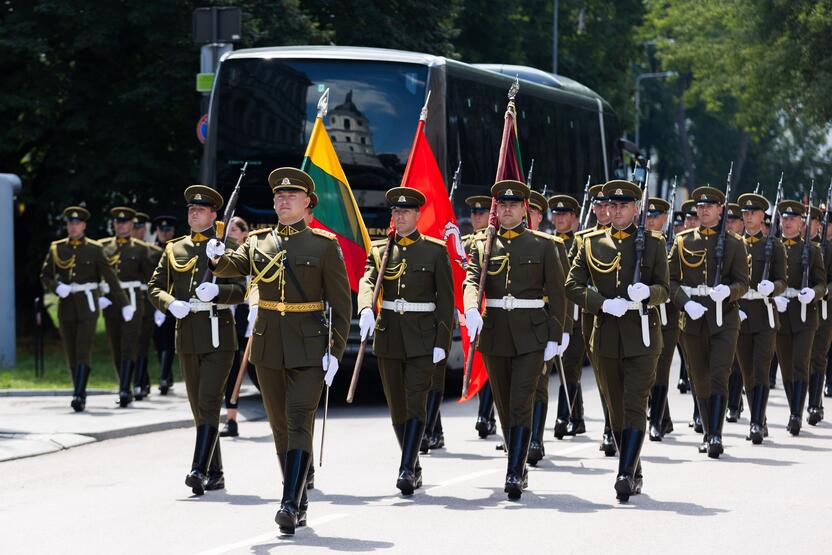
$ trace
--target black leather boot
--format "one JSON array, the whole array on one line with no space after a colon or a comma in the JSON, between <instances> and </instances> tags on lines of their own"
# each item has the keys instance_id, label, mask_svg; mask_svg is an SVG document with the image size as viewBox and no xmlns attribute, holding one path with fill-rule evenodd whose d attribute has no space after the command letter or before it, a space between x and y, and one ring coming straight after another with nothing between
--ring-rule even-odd
<instances>
[{"instance_id":1,"label":"black leather boot","mask_svg":"<svg viewBox=\"0 0 832 555\"><path fill-rule=\"evenodd\" d=\"M776 353L773 357L770 365L769 376L769 389L775 389L776 385L777 369L779 364L778 359Z\"/></svg>"},{"instance_id":2,"label":"black leather boot","mask_svg":"<svg viewBox=\"0 0 832 555\"><path fill-rule=\"evenodd\" d=\"M662 422L662 432L663 436L671 433L674 431L673 422L671 417L669 405L667 401L667 393L665 396L665 408L663 413Z\"/></svg>"},{"instance_id":3,"label":"black leather boot","mask_svg":"<svg viewBox=\"0 0 832 555\"><path fill-rule=\"evenodd\" d=\"M732 371L729 377L728 384L728 390L727 411L726 420L733 423L737 422L741 415L743 409L742 402L742 377L740 373Z\"/></svg>"},{"instance_id":4,"label":"black leather boot","mask_svg":"<svg viewBox=\"0 0 832 555\"><path fill-rule=\"evenodd\" d=\"M801 381L793 381L791 385L791 390L790 415L787 429L791 435L798 436L802 425L802 413L807 393L806 382Z\"/></svg>"},{"instance_id":5,"label":"black leather boot","mask_svg":"<svg viewBox=\"0 0 832 555\"><path fill-rule=\"evenodd\" d=\"M765 385L759 384L754 386L751 390L747 392L748 396L748 400L750 407L750 424L749 433L746 439L752 441L753 444L758 445L763 442L763 429L762 425L763 419L765 392Z\"/></svg>"},{"instance_id":6,"label":"black leather boot","mask_svg":"<svg viewBox=\"0 0 832 555\"><path fill-rule=\"evenodd\" d=\"M694 419L699 418L700 428L700 433L703 433L703 440L698 449L700 453L708 453L708 444L710 433L710 420L707 416L710 414L709 407L709 400L705 398L694 397L694 404L695 410L694 415ZM705 415L705 419L701 418L701 415Z\"/></svg>"},{"instance_id":7,"label":"black leather boot","mask_svg":"<svg viewBox=\"0 0 832 555\"><path fill-rule=\"evenodd\" d=\"M604 452L605 456L610 457L615 456L617 452L616 445L611 428L608 409L602 396L601 400L604 417L604 430L602 436L602 440L598 450Z\"/></svg>"},{"instance_id":8,"label":"black leather boot","mask_svg":"<svg viewBox=\"0 0 832 555\"><path fill-rule=\"evenodd\" d=\"M703 421L702 414L707 414L707 412L702 410L702 407L700 406L701 398L696 397L694 392L694 400L693 415L689 427L693 427L696 433L704 433Z\"/></svg>"},{"instance_id":9,"label":"black leather boot","mask_svg":"<svg viewBox=\"0 0 832 555\"><path fill-rule=\"evenodd\" d=\"M314 449L311 455L311 460L307 474L307 480L306 489L314 489L315 466L314 463Z\"/></svg>"},{"instance_id":10,"label":"black leather boot","mask_svg":"<svg viewBox=\"0 0 832 555\"><path fill-rule=\"evenodd\" d=\"M686 363L683 352L680 346L676 345L680 356L680 370L679 379L677 387L681 394L686 394L690 390L690 386Z\"/></svg>"},{"instance_id":11,"label":"black leather boot","mask_svg":"<svg viewBox=\"0 0 832 555\"><path fill-rule=\"evenodd\" d=\"M827 365L826 369L825 376L824 397L832 397L832 348L831 346L827 356Z\"/></svg>"},{"instance_id":12,"label":"black leather boot","mask_svg":"<svg viewBox=\"0 0 832 555\"><path fill-rule=\"evenodd\" d=\"M142 373L141 385L142 391L144 397L150 397L150 380L148 368L148 361L146 357L144 357L144 367Z\"/></svg>"},{"instance_id":13,"label":"black leather boot","mask_svg":"<svg viewBox=\"0 0 832 555\"><path fill-rule=\"evenodd\" d=\"M159 352L160 378L159 390L161 395L167 395L168 392L173 385L172 365L173 359L173 352L165 350Z\"/></svg>"},{"instance_id":14,"label":"black leather boot","mask_svg":"<svg viewBox=\"0 0 832 555\"><path fill-rule=\"evenodd\" d=\"M615 484L616 498L623 503L628 502L630 495L638 495L641 491L641 475L639 465L640 453L644 438L644 431L633 428L626 428L620 434L620 452L618 473ZM638 473L639 479L635 480Z\"/></svg>"},{"instance_id":15,"label":"black leather boot","mask_svg":"<svg viewBox=\"0 0 832 555\"><path fill-rule=\"evenodd\" d=\"M567 426L569 422L569 408L566 395L567 395L566 390L562 383L559 387L558 403L556 421L554 428L554 436L561 441L567 432Z\"/></svg>"},{"instance_id":16,"label":"black leather boot","mask_svg":"<svg viewBox=\"0 0 832 555\"><path fill-rule=\"evenodd\" d=\"M143 387L144 375L147 371L147 361L146 357L140 357L136 360L133 384L133 396L136 401L141 401L144 397L144 391Z\"/></svg>"},{"instance_id":17,"label":"black leather boot","mask_svg":"<svg viewBox=\"0 0 832 555\"><path fill-rule=\"evenodd\" d=\"M396 487L406 496L412 495L414 490L421 486L421 476L418 476L416 470L418 455L418 449L420 441L424 433L425 423L414 418L407 420L404 426L402 445L402 455Z\"/></svg>"},{"instance_id":18,"label":"black leather boot","mask_svg":"<svg viewBox=\"0 0 832 555\"><path fill-rule=\"evenodd\" d=\"M547 411L547 403L540 401L535 401L533 406L532 417L532 425L530 445L528 451L528 455L527 462L534 467L544 457L545 453L543 438L543 431L545 428L545 422Z\"/></svg>"},{"instance_id":19,"label":"black leather boot","mask_svg":"<svg viewBox=\"0 0 832 555\"><path fill-rule=\"evenodd\" d=\"M667 396L667 387L662 385L656 385L651 389L650 400L650 418L649 439L652 441L662 441L664 434L663 417L664 419Z\"/></svg>"},{"instance_id":20,"label":"black leather boot","mask_svg":"<svg viewBox=\"0 0 832 555\"><path fill-rule=\"evenodd\" d=\"M75 412L80 412L85 409L86 395L86 390L90 372L90 366L83 364L79 364L75 373L73 398L71 402L71 405Z\"/></svg>"},{"instance_id":21,"label":"black leather boot","mask_svg":"<svg viewBox=\"0 0 832 555\"><path fill-rule=\"evenodd\" d=\"M435 428L439 414L441 404L442 392L434 390L430 390L427 395L426 410L427 421L425 427L423 436L420 443L420 452L424 454L428 453L430 446L430 440Z\"/></svg>"},{"instance_id":22,"label":"black leather boot","mask_svg":"<svg viewBox=\"0 0 832 555\"><path fill-rule=\"evenodd\" d=\"M204 490L209 491L224 489L225 485L220 443L217 439L209 464L206 484Z\"/></svg>"},{"instance_id":23,"label":"black leather boot","mask_svg":"<svg viewBox=\"0 0 832 555\"><path fill-rule=\"evenodd\" d=\"M808 412L807 423L815 427L823 418L822 395L822 390L823 374L814 373L810 375L808 394L808 405L807 414Z\"/></svg>"},{"instance_id":24,"label":"black leather boot","mask_svg":"<svg viewBox=\"0 0 832 555\"><path fill-rule=\"evenodd\" d=\"M203 424L196 427L196 439L191 472L186 477L185 484L190 487L195 495L200 496L204 494L208 478L207 474L209 462L212 458L218 435L218 429L207 424Z\"/></svg>"},{"instance_id":25,"label":"black leather boot","mask_svg":"<svg viewBox=\"0 0 832 555\"><path fill-rule=\"evenodd\" d=\"M134 367L134 361L122 360L119 369L119 406L123 408L127 407L133 400L131 389L132 376Z\"/></svg>"},{"instance_id":26,"label":"black leather boot","mask_svg":"<svg viewBox=\"0 0 832 555\"><path fill-rule=\"evenodd\" d=\"M724 453L724 449L722 441L722 432L727 406L727 398L721 394L712 394L709 400L710 420L710 436L708 442L708 457L713 458L717 458Z\"/></svg>"},{"instance_id":27,"label":"black leather boot","mask_svg":"<svg viewBox=\"0 0 832 555\"><path fill-rule=\"evenodd\" d=\"M572 412L567 426L566 435L573 436L586 433L584 417L584 409L582 393L582 387L579 382L570 386L575 388L574 393L570 393L572 401ZM573 390L568 385L570 392Z\"/></svg>"},{"instance_id":28,"label":"black leather boot","mask_svg":"<svg viewBox=\"0 0 832 555\"><path fill-rule=\"evenodd\" d=\"M515 426L509 430L509 436L507 441L508 455L507 471L504 490L508 495L508 499L515 501L520 499L523 491L528 486L528 475L526 464L531 436L531 431L528 427L520 426Z\"/></svg>"},{"instance_id":29,"label":"black leather boot","mask_svg":"<svg viewBox=\"0 0 832 555\"><path fill-rule=\"evenodd\" d=\"M441 417L441 411L437 415L437 420L433 432L430 436L430 440L429 447L431 450L436 449L441 449L445 446L443 429Z\"/></svg>"},{"instance_id":30,"label":"black leather boot","mask_svg":"<svg viewBox=\"0 0 832 555\"><path fill-rule=\"evenodd\" d=\"M478 394L478 415L475 427L480 438L484 439L489 435L496 433L496 427L493 418L494 402L490 382L486 382Z\"/></svg>"},{"instance_id":31,"label":"black leather boot","mask_svg":"<svg viewBox=\"0 0 832 555\"><path fill-rule=\"evenodd\" d=\"M299 522L301 500L306 488L306 477L311 458L310 453L297 449L286 452L284 469L283 492L280 507L275 516L275 520L282 534L293 535Z\"/></svg>"}]
</instances>

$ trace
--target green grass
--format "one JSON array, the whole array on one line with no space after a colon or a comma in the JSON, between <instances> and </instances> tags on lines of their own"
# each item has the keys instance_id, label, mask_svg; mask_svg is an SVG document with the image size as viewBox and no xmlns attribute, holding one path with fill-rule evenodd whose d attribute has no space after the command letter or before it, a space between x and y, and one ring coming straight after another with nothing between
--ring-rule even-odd
<instances>
[{"instance_id":1,"label":"green grass","mask_svg":"<svg viewBox=\"0 0 832 555\"><path fill-rule=\"evenodd\" d=\"M44 337L44 376L35 377L34 336L17 337L17 365L10 369L0 369L0 389L72 389L72 381L59 337L56 335ZM92 353L91 372L88 384L89 389L109 389L116 390L118 386L117 376L104 328L104 321L102 316L97 323L96 334ZM149 352L149 371L152 389L156 389L158 385L159 367L155 349L151 340ZM57 304L47 296L46 300L48 313L53 322L57 323ZM181 383L181 376L178 369L178 362L175 358L173 366L174 380Z\"/></svg>"}]
</instances>

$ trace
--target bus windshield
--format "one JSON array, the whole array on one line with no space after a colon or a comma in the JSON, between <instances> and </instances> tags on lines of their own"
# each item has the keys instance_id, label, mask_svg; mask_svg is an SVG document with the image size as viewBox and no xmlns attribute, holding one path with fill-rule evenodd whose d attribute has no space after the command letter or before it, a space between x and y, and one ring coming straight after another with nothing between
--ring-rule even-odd
<instances>
[{"instance_id":1,"label":"bus windshield","mask_svg":"<svg viewBox=\"0 0 832 555\"><path fill-rule=\"evenodd\" d=\"M420 109L424 101L427 67L414 64L367 61L241 58L223 61L213 99L214 104L211 124L216 130L214 149L209 149L209 162L214 164L216 189L228 195L236 182L242 161L249 160L249 170L239 198L237 214L254 225L273 222L275 218L266 179L272 169L283 166L300 166L317 112L317 102L325 89L330 88L329 108L325 124L371 235L383 235L389 221L389 212L384 201L384 190L399 184L405 166Z\"/></svg>"}]
</instances>

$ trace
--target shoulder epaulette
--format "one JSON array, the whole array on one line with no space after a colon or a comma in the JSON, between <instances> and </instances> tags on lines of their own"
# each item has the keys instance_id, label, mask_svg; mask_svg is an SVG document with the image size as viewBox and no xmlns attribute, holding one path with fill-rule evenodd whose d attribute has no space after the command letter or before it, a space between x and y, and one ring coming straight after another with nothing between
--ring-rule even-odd
<instances>
[{"instance_id":1,"label":"shoulder epaulette","mask_svg":"<svg viewBox=\"0 0 832 555\"><path fill-rule=\"evenodd\" d=\"M150 250L153 251L159 252L163 252L163 249L160 247L156 245L149 243L145 243Z\"/></svg>"},{"instance_id":2,"label":"shoulder epaulette","mask_svg":"<svg viewBox=\"0 0 832 555\"><path fill-rule=\"evenodd\" d=\"M445 247L447 243L443 240L435 238L430 236L422 235L422 236L426 241Z\"/></svg>"},{"instance_id":3,"label":"shoulder epaulette","mask_svg":"<svg viewBox=\"0 0 832 555\"><path fill-rule=\"evenodd\" d=\"M583 235L584 238L594 237L600 235L602 235L606 233L607 229L595 229L593 230L588 232Z\"/></svg>"},{"instance_id":4,"label":"shoulder epaulette","mask_svg":"<svg viewBox=\"0 0 832 555\"><path fill-rule=\"evenodd\" d=\"M599 230L594 227L590 227L575 232L572 236L577 237L582 236L592 232L598 231Z\"/></svg>"},{"instance_id":5,"label":"shoulder epaulette","mask_svg":"<svg viewBox=\"0 0 832 555\"><path fill-rule=\"evenodd\" d=\"M741 236L735 232L728 230L727 233L734 238L740 241L742 241L743 240Z\"/></svg>"},{"instance_id":6,"label":"shoulder epaulette","mask_svg":"<svg viewBox=\"0 0 832 555\"><path fill-rule=\"evenodd\" d=\"M87 237L87 241L91 244L100 247L104 246L103 245L101 241L95 240L88 238Z\"/></svg>"},{"instance_id":7,"label":"shoulder epaulette","mask_svg":"<svg viewBox=\"0 0 832 555\"><path fill-rule=\"evenodd\" d=\"M99 243L103 245L109 243L113 242L115 239L116 238L112 236L110 237L106 237L98 240Z\"/></svg>"},{"instance_id":8,"label":"shoulder epaulette","mask_svg":"<svg viewBox=\"0 0 832 555\"><path fill-rule=\"evenodd\" d=\"M273 229L265 226L264 228L260 228L249 232L249 235L255 235L264 233L269 232Z\"/></svg>"},{"instance_id":9,"label":"shoulder epaulette","mask_svg":"<svg viewBox=\"0 0 832 555\"><path fill-rule=\"evenodd\" d=\"M337 240L337 235L329 231L317 228L310 228L313 234L326 238L330 240Z\"/></svg>"},{"instance_id":10,"label":"shoulder epaulette","mask_svg":"<svg viewBox=\"0 0 832 555\"><path fill-rule=\"evenodd\" d=\"M168 241L168 244L172 244L176 242L180 241L189 237L191 236L189 235L182 235L184 236L177 237L172 239Z\"/></svg>"},{"instance_id":11,"label":"shoulder epaulette","mask_svg":"<svg viewBox=\"0 0 832 555\"><path fill-rule=\"evenodd\" d=\"M648 230L650 235L651 236L657 239L662 240L666 240L665 234L661 231L655 230Z\"/></svg>"},{"instance_id":12,"label":"shoulder epaulette","mask_svg":"<svg viewBox=\"0 0 832 555\"><path fill-rule=\"evenodd\" d=\"M676 237L680 237L689 234L698 229L699 228L689 228L683 230L676 233Z\"/></svg>"},{"instance_id":13,"label":"shoulder epaulette","mask_svg":"<svg viewBox=\"0 0 832 555\"><path fill-rule=\"evenodd\" d=\"M386 245L387 241L386 237L385 239L378 239L371 242L371 246L377 247L381 247Z\"/></svg>"},{"instance_id":14,"label":"shoulder epaulette","mask_svg":"<svg viewBox=\"0 0 832 555\"><path fill-rule=\"evenodd\" d=\"M65 243L67 243L69 239L68 237L64 237L64 238L56 240L51 242L52 245L59 245Z\"/></svg>"}]
</instances>

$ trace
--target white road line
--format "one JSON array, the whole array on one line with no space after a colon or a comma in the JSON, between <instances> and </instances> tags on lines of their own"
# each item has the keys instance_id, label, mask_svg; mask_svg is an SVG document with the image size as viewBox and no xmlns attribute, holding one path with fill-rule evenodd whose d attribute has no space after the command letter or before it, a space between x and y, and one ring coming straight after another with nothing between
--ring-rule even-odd
<instances>
[{"instance_id":1,"label":"white road line","mask_svg":"<svg viewBox=\"0 0 832 555\"><path fill-rule=\"evenodd\" d=\"M423 493L428 493L437 489L469 481L474 479L501 471L501 468L490 468L492 469L483 470L467 474L451 479L445 481L432 487L425 489Z\"/></svg>"},{"instance_id":2,"label":"white road line","mask_svg":"<svg viewBox=\"0 0 832 555\"><path fill-rule=\"evenodd\" d=\"M281 536L279 530L272 530L272 531L247 538L234 543L216 547L198 554L199 555L221 555L237 549L244 548L260 542L277 539ZM347 513L336 513L309 520L307 525L313 527L346 517Z\"/></svg>"}]
</instances>

